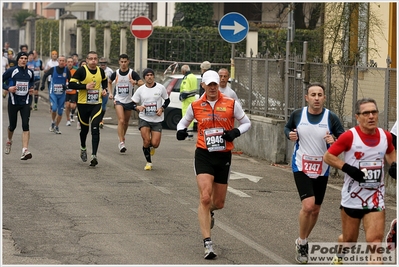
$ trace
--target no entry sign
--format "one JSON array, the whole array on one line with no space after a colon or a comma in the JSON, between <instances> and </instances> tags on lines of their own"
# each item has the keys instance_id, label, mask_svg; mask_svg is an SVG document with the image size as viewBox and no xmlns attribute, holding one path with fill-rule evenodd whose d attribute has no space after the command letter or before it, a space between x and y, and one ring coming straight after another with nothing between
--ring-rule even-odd
<instances>
[{"instance_id":1,"label":"no entry sign","mask_svg":"<svg viewBox=\"0 0 399 267\"><path fill-rule=\"evenodd\" d=\"M139 16L132 20L131 25L131 31L134 37L138 38L139 39L146 39L152 34L153 30L153 26L151 20L148 18L143 16Z\"/></svg>"}]
</instances>

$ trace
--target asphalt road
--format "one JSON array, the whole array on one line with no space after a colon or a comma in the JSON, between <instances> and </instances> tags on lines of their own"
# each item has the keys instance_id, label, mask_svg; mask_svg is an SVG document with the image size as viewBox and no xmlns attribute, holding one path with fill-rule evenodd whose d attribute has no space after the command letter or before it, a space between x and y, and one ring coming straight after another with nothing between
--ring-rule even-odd
<instances>
[{"instance_id":1,"label":"asphalt road","mask_svg":"<svg viewBox=\"0 0 399 267\"><path fill-rule=\"evenodd\" d=\"M164 129L161 144L153 158L154 170L144 171L145 160L142 151L142 141L134 120L126 136L127 153L119 154L114 112L111 106L106 114L105 128L101 130L101 139L98 153L99 165L93 168L79 159L79 132L76 128L76 122L70 127L65 126L65 118L60 125L61 135L49 132L50 120L49 107L44 94L39 103L39 110L31 113L31 138L29 148L34 158L21 162L21 123L19 118L11 153L3 156L3 217L3 265L18 264L40 264L109 265L114 264L137 265L143 264L234 265L294 264L294 241L298 235L298 215L300 203L290 168L286 166L275 166L263 160L237 153L233 155L232 170L225 208L215 212L216 223L212 233L215 251L219 256L214 260L204 260L202 242L197 219L198 193L193 168L194 142L176 140L174 131ZM335 242L340 232L339 208L341 179L330 179L319 220L310 237L310 242ZM387 196L386 230L396 214L396 200ZM3 100L3 144L8 123L6 100ZM87 151L91 152L91 137L89 133ZM359 241L365 241L362 227Z\"/></svg>"}]
</instances>

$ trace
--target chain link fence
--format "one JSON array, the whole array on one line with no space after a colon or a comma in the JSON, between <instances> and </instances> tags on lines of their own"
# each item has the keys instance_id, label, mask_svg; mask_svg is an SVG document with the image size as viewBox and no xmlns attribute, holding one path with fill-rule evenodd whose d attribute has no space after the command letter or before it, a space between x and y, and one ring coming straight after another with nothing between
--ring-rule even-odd
<instances>
[{"instance_id":1,"label":"chain link fence","mask_svg":"<svg viewBox=\"0 0 399 267\"><path fill-rule=\"evenodd\" d=\"M396 75L396 69L355 66L346 66L334 64L316 63L303 63L301 56L293 55L289 57L288 70L287 71L285 59L265 58L234 58L236 76L231 85L239 97L244 109L251 114L284 119L294 110L306 105L304 97L306 85L313 82L319 82L325 85L327 98L325 107L336 113L344 124L346 129L356 125L354 114L354 100L366 97L372 98L376 100L380 113L379 126L385 129L390 129L396 121L397 108L396 97L397 92Z\"/></svg>"}]
</instances>

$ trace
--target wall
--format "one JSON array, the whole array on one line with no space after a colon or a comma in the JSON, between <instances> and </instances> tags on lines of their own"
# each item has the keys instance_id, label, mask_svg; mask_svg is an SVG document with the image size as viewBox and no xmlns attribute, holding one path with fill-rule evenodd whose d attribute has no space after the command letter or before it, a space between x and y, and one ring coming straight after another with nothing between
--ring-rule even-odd
<instances>
[{"instance_id":1,"label":"wall","mask_svg":"<svg viewBox=\"0 0 399 267\"><path fill-rule=\"evenodd\" d=\"M237 138L234 142L236 149L242 151L248 155L261 158L274 163L285 163L287 158L287 140L284 134L285 121L276 119L252 115L248 115L252 123L251 128L248 132Z\"/></svg>"}]
</instances>

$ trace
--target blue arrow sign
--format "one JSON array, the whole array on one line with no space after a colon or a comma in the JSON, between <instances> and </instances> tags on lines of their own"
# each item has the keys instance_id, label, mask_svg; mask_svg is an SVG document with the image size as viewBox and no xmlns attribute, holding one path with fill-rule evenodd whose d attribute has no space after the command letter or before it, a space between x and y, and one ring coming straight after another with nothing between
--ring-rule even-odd
<instances>
[{"instance_id":1,"label":"blue arrow sign","mask_svg":"<svg viewBox=\"0 0 399 267\"><path fill-rule=\"evenodd\" d=\"M249 29L249 25L247 19L241 14L236 12L226 13L219 22L218 29L220 35L222 39L230 43L237 43L242 41L247 36Z\"/></svg>"}]
</instances>

